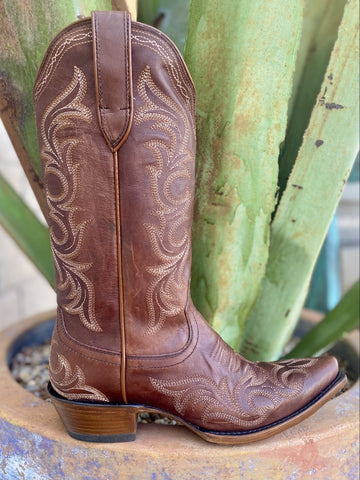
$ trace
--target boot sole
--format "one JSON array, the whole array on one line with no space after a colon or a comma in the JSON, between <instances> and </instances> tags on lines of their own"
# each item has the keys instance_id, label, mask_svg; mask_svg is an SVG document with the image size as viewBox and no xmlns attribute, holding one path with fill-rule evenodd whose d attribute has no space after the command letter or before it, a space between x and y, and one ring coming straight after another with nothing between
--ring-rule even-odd
<instances>
[{"instance_id":1,"label":"boot sole","mask_svg":"<svg viewBox=\"0 0 360 480\"><path fill-rule=\"evenodd\" d=\"M316 397L306 405L292 414L276 422L260 428L246 431L230 432L221 432L202 429L168 412L149 406L137 404L122 404L118 403L99 404L68 400L57 394L49 383L48 390L52 401L70 436L81 441L109 443L134 441L136 437L137 421L137 415L144 412L161 414L180 423L205 440L212 443L234 445L253 442L267 438L299 423L314 413L346 385L346 376L340 371L336 378Z\"/></svg>"}]
</instances>

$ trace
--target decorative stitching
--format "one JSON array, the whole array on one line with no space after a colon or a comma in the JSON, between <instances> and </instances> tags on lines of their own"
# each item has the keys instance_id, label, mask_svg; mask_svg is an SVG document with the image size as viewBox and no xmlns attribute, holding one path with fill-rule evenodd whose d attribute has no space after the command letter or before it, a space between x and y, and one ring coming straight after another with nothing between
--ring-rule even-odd
<instances>
[{"instance_id":1,"label":"decorative stitching","mask_svg":"<svg viewBox=\"0 0 360 480\"><path fill-rule=\"evenodd\" d=\"M34 86L34 100L37 101L49 80L51 79L60 60L67 51L77 45L91 43L92 39L92 34L87 25L80 28L77 26L74 34L70 36L68 30L66 33L66 37L62 37L56 41L51 51L51 56L48 57L42 66L38 77Z\"/></svg>"},{"instance_id":2,"label":"decorative stitching","mask_svg":"<svg viewBox=\"0 0 360 480\"><path fill-rule=\"evenodd\" d=\"M100 38L98 34L98 19L97 15L94 16L95 34L95 38L97 61L96 60L97 70L98 79L99 101L99 106L101 109L103 105L102 90L102 75L100 58L101 56L101 51Z\"/></svg>"},{"instance_id":3,"label":"decorative stitching","mask_svg":"<svg viewBox=\"0 0 360 480\"><path fill-rule=\"evenodd\" d=\"M78 138L69 136L61 136L60 132L69 127L73 129L78 121L90 122L92 118L91 110L82 103L87 88L85 74L75 65L73 79L69 85L48 107L44 113L41 124L41 134L43 142L41 153L44 169L44 176L47 202L49 214L50 237L52 246L55 269L57 276L57 289L64 294L60 305L68 314L78 315L83 325L90 330L98 332L102 331L95 317L95 295L93 285L85 273L92 267L92 263L84 263L77 260L83 245L83 240L86 228L90 221L76 222L74 216L82 210L76 204L76 196L78 188L78 173L79 165L73 161L73 151L81 142Z\"/></svg>"},{"instance_id":4,"label":"decorative stitching","mask_svg":"<svg viewBox=\"0 0 360 480\"><path fill-rule=\"evenodd\" d=\"M172 398L175 410L182 416L196 415L199 408L202 423L229 424L253 428L264 423L273 412L277 408L284 402L297 397L302 390L308 373L307 369L313 365L314 359L268 363L268 369L259 363L245 364L240 377L234 385L229 384L229 376L222 376L217 383L211 377L204 375L196 375L173 379L164 380L150 377L150 382L156 391L166 396L167 399Z\"/></svg>"},{"instance_id":5,"label":"decorative stitching","mask_svg":"<svg viewBox=\"0 0 360 480\"><path fill-rule=\"evenodd\" d=\"M241 368L242 360L239 354L238 354L228 345L224 342L220 336L218 336L213 350L212 351L210 356L221 365L229 370L234 373L237 373Z\"/></svg>"},{"instance_id":6,"label":"decorative stitching","mask_svg":"<svg viewBox=\"0 0 360 480\"><path fill-rule=\"evenodd\" d=\"M148 325L145 334L153 334L159 330L167 318L175 316L184 310L184 306L179 300L179 294L188 288L188 280L185 269L190 257L190 237L191 193L189 184L191 175L188 165L192 158L192 154L188 147L191 129L187 116L177 103L161 91L155 84L151 76L151 71L148 65L139 76L137 88L141 99L144 104L134 115L134 124L139 125L145 122L152 122L152 130L160 132L157 138L148 141L143 144L152 154L156 163L147 167L151 182L151 189L152 197L156 207L152 213L158 219L156 223L144 225L149 237L150 244L157 263L146 267L147 271L154 277L146 292L146 302L148 314ZM181 192L173 193L172 186L182 183Z\"/></svg>"},{"instance_id":7,"label":"decorative stitching","mask_svg":"<svg viewBox=\"0 0 360 480\"><path fill-rule=\"evenodd\" d=\"M97 389L86 384L86 379L83 371L77 364L73 369L65 356L56 352L56 360L57 364L55 367L51 355L49 363L49 368L53 387L56 392L70 400L92 400L109 402L109 399L101 392ZM57 342L53 340L52 348L57 347Z\"/></svg>"},{"instance_id":8,"label":"decorative stitching","mask_svg":"<svg viewBox=\"0 0 360 480\"><path fill-rule=\"evenodd\" d=\"M179 68L178 61L171 45L169 46L163 37L157 32L155 34L148 30L142 29L141 26L136 24L136 29L133 29L131 37L132 39L132 44L137 45L135 44L146 46L155 52L164 60L164 64L168 71L170 80L175 81L174 85L188 105L188 107L191 103L194 108L193 98L189 93L189 89L185 87L186 83L182 71L183 69ZM143 33L135 33L134 30L143 30Z\"/></svg>"}]
</instances>

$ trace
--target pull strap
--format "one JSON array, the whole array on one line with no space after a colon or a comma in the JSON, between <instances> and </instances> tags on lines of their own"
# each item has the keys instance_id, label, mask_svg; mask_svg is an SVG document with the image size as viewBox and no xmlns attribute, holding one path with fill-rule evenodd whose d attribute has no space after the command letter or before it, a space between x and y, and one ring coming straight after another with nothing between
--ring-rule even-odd
<instances>
[{"instance_id":1,"label":"pull strap","mask_svg":"<svg viewBox=\"0 0 360 480\"><path fill-rule=\"evenodd\" d=\"M131 129L133 96L132 89L131 48L131 16L126 12L110 11L108 12L92 12L93 54L98 117L101 130L112 152L116 152L125 141Z\"/></svg>"}]
</instances>

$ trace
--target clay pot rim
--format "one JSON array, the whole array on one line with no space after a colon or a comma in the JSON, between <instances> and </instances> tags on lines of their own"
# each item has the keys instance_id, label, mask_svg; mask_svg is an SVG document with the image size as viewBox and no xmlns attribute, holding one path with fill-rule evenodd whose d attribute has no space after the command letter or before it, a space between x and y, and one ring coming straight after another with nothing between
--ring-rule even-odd
<instances>
[{"instance_id":1,"label":"clay pot rim","mask_svg":"<svg viewBox=\"0 0 360 480\"><path fill-rule=\"evenodd\" d=\"M238 448L248 451L254 450L254 456L258 455L260 450L276 448L287 445L291 442L295 445L302 445L306 436L307 441L317 441L317 439L335 435L339 436L348 429L359 428L356 418L358 414L359 377L352 387L344 393L329 402L311 417L303 422L270 438L255 443L234 447L220 446L207 443L191 433L185 427L159 425L151 424L138 426L137 438L135 442L120 444L91 444L92 448L124 451L124 445L126 445L126 451L133 454L143 448L150 452L161 452L165 448L168 455L178 455L180 451L182 456L193 457L192 448L196 447L199 455L199 446L202 455L210 457L214 455L214 448L228 449L229 453L236 452ZM19 385L12 377L8 365L11 356L18 347L17 343L28 333L40 324L44 325L55 317L55 312L51 311L30 317L16 325L0 332L0 381L3 393L0 402L0 419L52 440L74 446L85 445L69 437L56 413L54 408L49 402L39 399ZM344 340L359 359L359 336L355 330ZM169 453L169 445L174 446Z\"/></svg>"}]
</instances>

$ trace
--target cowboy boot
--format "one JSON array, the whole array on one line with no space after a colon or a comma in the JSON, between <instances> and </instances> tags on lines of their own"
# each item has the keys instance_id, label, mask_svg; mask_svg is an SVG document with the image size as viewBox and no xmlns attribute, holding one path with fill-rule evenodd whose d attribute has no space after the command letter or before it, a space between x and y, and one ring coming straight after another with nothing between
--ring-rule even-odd
<instances>
[{"instance_id":1,"label":"cowboy boot","mask_svg":"<svg viewBox=\"0 0 360 480\"><path fill-rule=\"evenodd\" d=\"M297 423L310 415L340 390L346 381L333 357L281 361L268 363L247 361L229 347L208 325L194 306L190 298L191 232L194 191L195 125L195 91L187 69L177 49L167 37L154 28L133 21L123 12L95 12L90 19L81 20L64 29L51 43L39 70L34 87L34 98L48 210L48 219L55 267L58 308L50 356L50 371L52 400L70 435L88 441L127 441L135 438L137 413L157 412L175 419L207 441L225 444L238 444L265 438Z\"/></svg>"}]
</instances>

